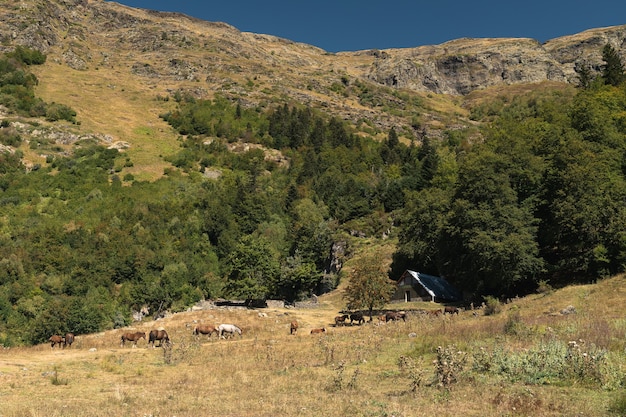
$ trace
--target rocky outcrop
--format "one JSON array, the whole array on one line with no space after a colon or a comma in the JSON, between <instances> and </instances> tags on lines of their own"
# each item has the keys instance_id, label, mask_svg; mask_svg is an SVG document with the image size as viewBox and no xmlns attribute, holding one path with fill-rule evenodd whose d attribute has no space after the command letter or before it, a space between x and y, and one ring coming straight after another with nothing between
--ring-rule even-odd
<instances>
[{"instance_id":1,"label":"rocky outcrop","mask_svg":"<svg viewBox=\"0 0 626 417\"><path fill-rule=\"evenodd\" d=\"M381 54L371 54L377 58L369 69L367 76L370 80L389 86L419 91L458 95L465 95L474 90L492 86L549 81L577 83L576 64L584 62L597 70L601 67L602 59L601 53L604 45L610 43L621 53L622 57L626 57L626 25L609 28L589 30L580 34L558 38L542 44L532 39L509 38L493 39L461 39L434 46L385 51Z\"/></svg>"}]
</instances>

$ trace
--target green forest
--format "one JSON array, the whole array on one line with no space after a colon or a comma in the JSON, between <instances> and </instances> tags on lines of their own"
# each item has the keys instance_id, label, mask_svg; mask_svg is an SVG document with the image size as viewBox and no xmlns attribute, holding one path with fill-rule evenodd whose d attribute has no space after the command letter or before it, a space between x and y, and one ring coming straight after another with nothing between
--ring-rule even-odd
<instances>
[{"instance_id":1,"label":"green forest","mask_svg":"<svg viewBox=\"0 0 626 417\"><path fill-rule=\"evenodd\" d=\"M132 310L147 305L154 311L182 311L201 299L280 299L295 301L334 289L342 275L330 274L332 247L355 231L369 238L389 233L398 243L389 275L394 280L407 268L444 277L478 301L486 296L507 297L535 292L539 286L559 286L595 280L624 271L626 263L626 91L623 65L612 47L603 48L604 68L598 73L579 67L580 84L576 90L541 91L510 97L499 97L472 108L471 118L482 127L480 141L458 130L446 131L443 139L424 136L406 139L391 128L383 141L357 133L355 127L336 117L297 103L245 107L227 97L199 100L180 92L172 96L177 108L160 116L180 133L180 150L166 158L172 165L161 179L151 182L137 181L129 174L121 175L122 167L132 163L123 153L86 139L77 143L72 155L50 154L46 164L26 171L19 149L13 153L0 147L0 344L7 346L43 342L53 333L89 333L130 324ZM81 116L65 105L40 101L33 93L37 80L27 68L45 62L45 55L21 47L0 59L0 103L12 113L0 123L0 145L20 147L22 139L9 122L13 116L23 121L36 117L74 122ZM234 153L230 146L242 142L261 145ZM268 158L268 150L278 150L280 157Z\"/></svg>"}]
</instances>

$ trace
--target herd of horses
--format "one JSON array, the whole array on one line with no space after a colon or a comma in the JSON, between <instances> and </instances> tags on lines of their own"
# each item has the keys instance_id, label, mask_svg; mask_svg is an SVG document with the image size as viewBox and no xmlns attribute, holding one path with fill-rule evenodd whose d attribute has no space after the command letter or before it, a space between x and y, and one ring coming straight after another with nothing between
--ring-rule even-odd
<instances>
[{"instance_id":1,"label":"herd of horses","mask_svg":"<svg viewBox=\"0 0 626 417\"><path fill-rule=\"evenodd\" d=\"M205 334L209 339L214 333L219 339L224 339L239 335L241 338L243 333L240 327L233 324L221 324L217 326L211 325L197 325L193 330L192 335L198 337ZM169 346L171 343L168 333L162 328L152 330L148 333L147 340L148 346L155 347L155 342L159 341L158 347ZM355 313L344 314L334 317L334 327L357 323L358 326L366 322L362 312L353 312ZM56 345L60 348L70 347L75 339L75 334L67 332L64 336L58 335L53 335L48 339L53 349ZM135 331L122 334L120 341L121 347L125 347L126 342L131 342L133 348L136 347L138 342L142 339L146 340L146 332ZM406 321L408 314L404 311L388 311L377 317L381 322ZM431 310L420 310L416 313L420 313L435 316L446 314L459 314L460 310L456 307L451 306L447 306L443 309ZM299 327L298 322L294 319L290 324L290 334L295 335ZM326 327L315 328L310 331L311 334L320 334L326 332Z\"/></svg>"},{"instance_id":2,"label":"herd of horses","mask_svg":"<svg viewBox=\"0 0 626 417\"><path fill-rule=\"evenodd\" d=\"M240 327L233 324L220 324L219 326L198 325L194 329L192 334L196 336L203 335L209 335L215 334L220 338L225 338L237 335L242 336L243 332ZM160 328L151 330L148 334L147 339L147 345L153 348L167 346L171 345L170 337L165 329ZM146 332L135 331L123 333L120 338L120 346L125 348L126 342L131 342L133 348L137 347L137 343L142 339L146 340ZM54 335L47 340L51 343L52 349L56 346L64 348L71 345L74 341L75 337L74 333L66 333L66 336ZM154 344L158 341L158 345Z\"/></svg>"},{"instance_id":3,"label":"herd of horses","mask_svg":"<svg viewBox=\"0 0 626 417\"><path fill-rule=\"evenodd\" d=\"M356 322L357 326L365 322L364 315L360 312L355 312L357 313L344 314L334 317L334 323L335 327L351 324L352 325ZM459 314L460 312L459 308L452 306L446 306L442 309L430 310L416 310L415 313L431 316L439 316L447 314ZM407 313L404 311L388 311L383 314L378 316L379 322L389 322L403 320L401 321L406 321L407 317Z\"/></svg>"}]
</instances>

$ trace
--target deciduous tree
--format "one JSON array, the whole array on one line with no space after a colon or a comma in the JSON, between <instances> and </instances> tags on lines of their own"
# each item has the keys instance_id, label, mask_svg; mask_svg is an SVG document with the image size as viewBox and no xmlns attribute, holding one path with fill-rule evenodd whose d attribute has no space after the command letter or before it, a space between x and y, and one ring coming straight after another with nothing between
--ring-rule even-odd
<instances>
[{"instance_id":1,"label":"deciduous tree","mask_svg":"<svg viewBox=\"0 0 626 417\"><path fill-rule=\"evenodd\" d=\"M348 276L348 284L344 291L343 298L346 301L348 309L367 309L371 322L373 309L383 307L389 300L395 288L393 283L388 276L385 265L377 254L374 254L364 256L356 262L354 267Z\"/></svg>"}]
</instances>

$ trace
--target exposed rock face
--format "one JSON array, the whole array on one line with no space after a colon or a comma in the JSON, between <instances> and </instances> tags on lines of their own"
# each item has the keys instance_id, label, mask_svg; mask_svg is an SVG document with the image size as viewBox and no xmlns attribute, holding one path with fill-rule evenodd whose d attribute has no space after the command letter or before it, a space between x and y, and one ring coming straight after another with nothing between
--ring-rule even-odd
<instances>
[{"instance_id":1,"label":"exposed rock face","mask_svg":"<svg viewBox=\"0 0 626 417\"><path fill-rule=\"evenodd\" d=\"M584 61L598 70L602 62L601 51L606 42L612 44L624 57L626 53L626 25L612 28L590 30L577 35L554 39L543 44L531 39L459 39L435 46L428 46L403 50L390 50L378 55L367 76L372 80L385 85L414 90L457 95L464 95L476 89L503 84L533 83L544 81L552 81L577 83L577 75L574 70L576 63Z\"/></svg>"},{"instance_id":2,"label":"exposed rock face","mask_svg":"<svg viewBox=\"0 0 626 417\"><path fill-rule=\"evenodd\" d=\"M388 86L424 92L464 95L474 90L491 86L548 81L576 83L577 77L574 68L577 62L584 61L597 69L602 64L601 49L609 42L626 58L626 26L595 29L541 43L531 39L459 39L439 45L380 51L364 51L329 54L318 48L266 35L243 33L228 24L206 22L180 14L149 11L130 8L111 2L80 0L20 0L0 8L0 37L4 45L23 44L48 52L58 53L56 60L78 70L104 63L94 61L103 56L110 57L116 50L128 53L128 70L139 76L180 80L214 80L222 83L228 80L215 78L216 73L243 73L269 77L295 95L298 90L304 100L315 100L314 96L302 93L303 86L325 88L324 82L314 81L313 72L330 69L346 72L366 80ZM139 56L152 52L151 63L143 61ZM175 57L185 54L184 61ZM201 50L202 54L189 52Z\"/></svg>"}]
</instances>

